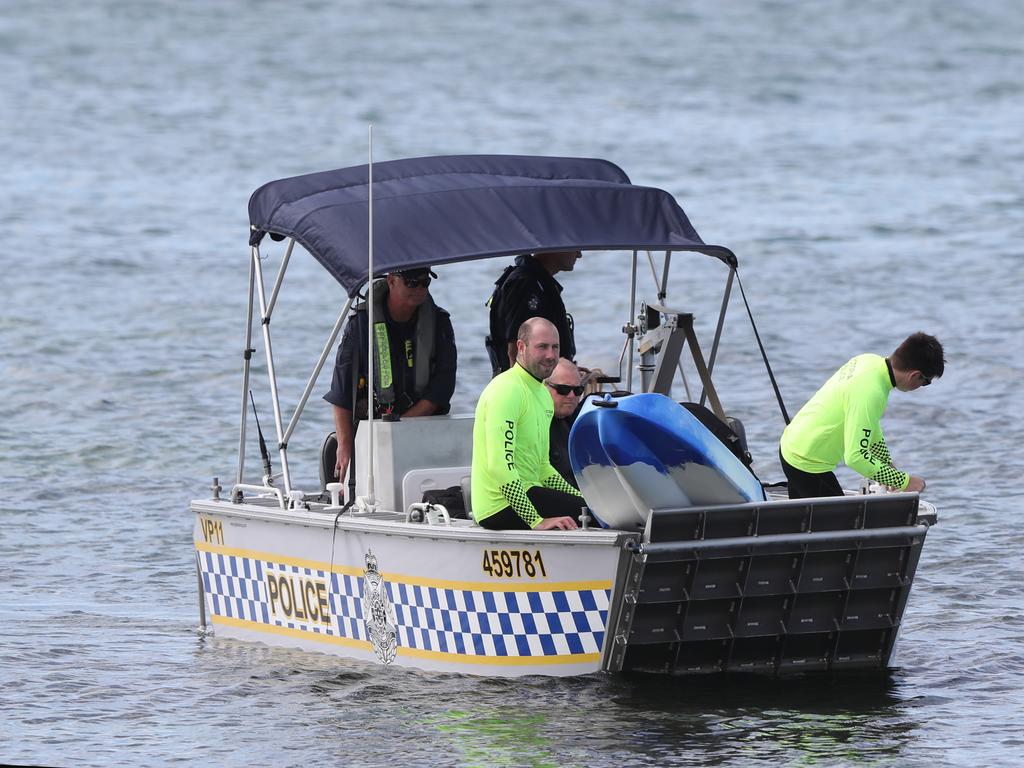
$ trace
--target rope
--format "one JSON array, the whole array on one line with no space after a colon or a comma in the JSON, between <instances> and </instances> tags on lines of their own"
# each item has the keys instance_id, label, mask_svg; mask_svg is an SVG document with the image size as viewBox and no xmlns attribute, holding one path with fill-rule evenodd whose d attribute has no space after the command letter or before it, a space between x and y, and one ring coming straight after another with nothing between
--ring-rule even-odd
<instances>
[{"instance_id":1,"label":"rope","mask_svg":"<svg viewBox=\"0 0 1024 768\"><path fill-rule=\"evenodd\" d=\"M779 405L784 420L787 425L790 423L790 418L783 401L781 393L768 360L767 355L756 326L737 268L734 266L733 271L736 276L737 283L740 289L741 295L756 338L757 342Z\"/></svg>"}]
</instances>

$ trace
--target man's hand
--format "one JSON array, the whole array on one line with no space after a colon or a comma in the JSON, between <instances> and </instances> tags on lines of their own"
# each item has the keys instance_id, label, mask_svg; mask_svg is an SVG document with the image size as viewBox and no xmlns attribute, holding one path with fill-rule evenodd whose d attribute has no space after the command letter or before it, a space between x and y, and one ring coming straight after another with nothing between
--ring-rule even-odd
<instances>
[{"instance_id":1,"label":"man's hand","mask_svg":"<svg viewBox=\"0 0 1024 768\"><path fill-rule=\"evenodd\" d=\"M561 517L545 518L536 526L534 530L574 530L578 528L576 521L572 517L566 516Z\"/></svg>"},{"instance_id":2,"label":"man's hand","mask_svg":"<svg viewBox=\"0 0 1024 768\"><path fill-rule=\"evenodd\" d=\"M908 492L922 492L925 488L926 484L923 478L911 475L908 485L904 490Z\"/></svg>"}]
</instances>

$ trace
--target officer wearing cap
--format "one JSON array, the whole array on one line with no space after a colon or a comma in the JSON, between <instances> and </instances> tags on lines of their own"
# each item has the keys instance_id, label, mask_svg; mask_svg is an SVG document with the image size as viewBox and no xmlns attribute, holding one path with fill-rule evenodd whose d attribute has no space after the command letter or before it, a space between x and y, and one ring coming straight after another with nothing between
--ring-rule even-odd
<instances>
[{"instance_id":1,"label":"officer wearing cap","mask_svg":"<svg viewBox=\"0 0 1024 768\"><path fill-rule=\"evenodd\" d=\"M568 314L561 297L562 287L554 277L558 272L573 271L576 261L583 256L579 250L519 255L514 264L506 268L495 284L495 288L487 304L489 308L489 334L484 341L492 366L492 374L496 375L510 368L517 359L517 334L523 322L532 317L542 317L554 324L559 336L562 357L573 361L576 353L572 315Z\"/></svg>"},{"instance_id":2,"label":"officer wearing cap","mask_svg":"<svg viewBox=\"0 0 1024 768\"><path fill-rule=\"evenodd\" d=\"M376 416L386 418L423 416L448 413L455 386L456 352L453 329L448 312L436 305L429 293L430 279L438 277L428 266L389 273L385 278L374 281L369 298L374 304L375 345L374 374L374 407ZM338 443L336 470L339 478L344 477L351 457L355 421L367 418L368 317L365 302L356 307L339 346L330 390L323 398L331 404Z\"/></svg>"}]
</instances>

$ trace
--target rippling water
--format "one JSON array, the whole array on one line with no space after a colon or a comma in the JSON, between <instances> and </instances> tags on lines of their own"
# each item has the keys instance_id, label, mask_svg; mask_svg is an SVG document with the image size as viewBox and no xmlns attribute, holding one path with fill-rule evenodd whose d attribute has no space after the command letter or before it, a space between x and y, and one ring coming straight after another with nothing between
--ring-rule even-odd
<instances>
[{"instance_id":1,"label":"rippling water","mask_svg":"<svg viewBox=\"0 0 1024 768\"><path fill-rule=\"evenodd\" d=\"M2 249L0 253L0 474L7 497L0 537L0 761L65 765L198 763L229 765L713 765L780 764L978 765L1024 761L1024 534L1019 524L1024 263L1023 18L1016 2L757 2L724 4L541 2L254 3L100 1L7 3L0 18ZM928 537L901 635L898 668L884 679L714 682L613 678L505 681L411 673L229 641L198 633L189 501L234 466L244 303L248 194L270 178L364 162L367 123L375 123L375 159L440 153L497 152L601 156L618 163L637 181L676 193L703 238L732 248L791 413L846 358L862 351L888 352L908 331L928 329L947 345L948 374L927 391L892 397L885 425L896 459L926 480L941 521ZM294 403L336 313L340 292L311 259L295 259L274 324L285 399ZM780 476L773 457L782 424L739 303L734 300L716 373L725 405L744 419L762 478ZM622 257L589 256L564 281L585 357L613 367L627 313ZM486 379L483 302L501 264L480 263L442 272L434 294L452 312L461 348L457 410L468 410ZM699 333L709 339L725 276L719 264L697 255L676 260L672 303L697 312ZM329 416L315 401L291 444L300 486L316 479L313 456Z\"/></svg>"}]
</instances>

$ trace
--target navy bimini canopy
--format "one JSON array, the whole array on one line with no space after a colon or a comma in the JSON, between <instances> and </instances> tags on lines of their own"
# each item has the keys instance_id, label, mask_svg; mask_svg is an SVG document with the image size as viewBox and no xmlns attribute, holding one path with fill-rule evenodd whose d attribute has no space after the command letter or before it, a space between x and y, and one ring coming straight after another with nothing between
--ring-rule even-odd
<instances>
[{"instance_id":1,"label":"navy bimini canopy","mask_svg":"<svg viewBox=\"0 0 1024 768\"><path fill-rule=\"evenodd\" d=\"M485 155L427 157L383 162L373 164L374 264L376 274L421 266L446 264L486 257L567 250L697 250L735 266L735 256L725 247L704 244L673 197L663 190L632 185L623 171L610 162L596 159ZM368 230L368 169L365 165L272 181L256 190L250 199L251 245L257 245L268 232L275 238L292 237L305 248L342 284L350 296L367 280Z\"/></svg>"}]
</instances>

